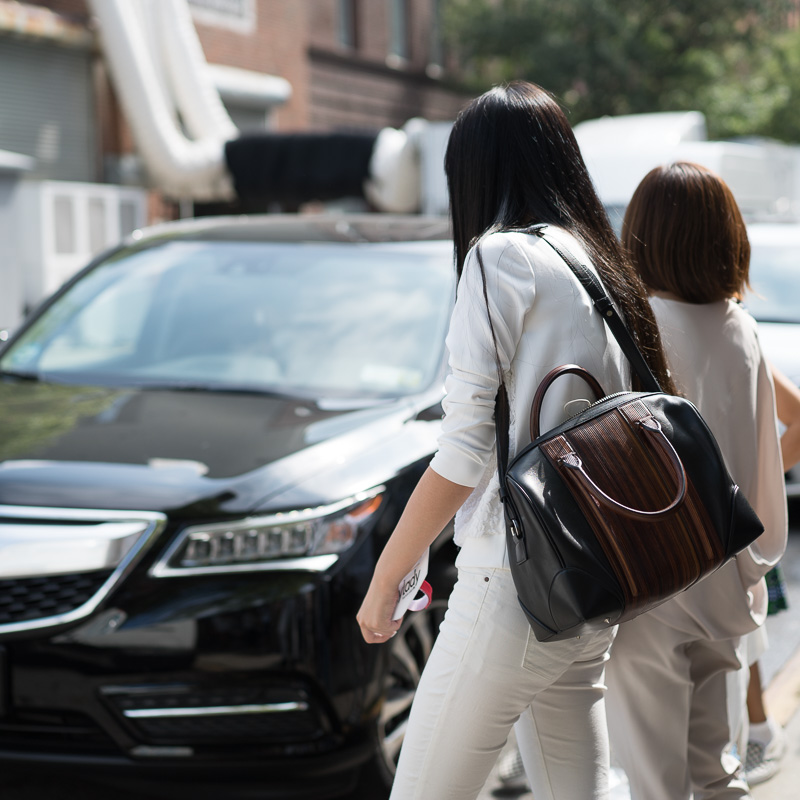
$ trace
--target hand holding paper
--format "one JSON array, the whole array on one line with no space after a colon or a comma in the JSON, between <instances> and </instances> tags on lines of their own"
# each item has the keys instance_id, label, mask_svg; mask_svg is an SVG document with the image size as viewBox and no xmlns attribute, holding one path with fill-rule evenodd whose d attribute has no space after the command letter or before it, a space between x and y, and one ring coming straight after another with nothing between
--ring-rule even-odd
<instances>
[{"instance_id":1,"label":"hand holding paper","mask_svg":"<svg viewBox=\"0 0 800 800\"><path fill-rule=\"evenodd\" d=\"M399 585L399 598L392 619L397 620L403 617L406 611L416 611L425 609L431 603L432 591L430 584L424 580L427 573L429 556L429 549L426 549L425 553L404 578ZM422 592L422 596L417 597L418 590Z\"/></svg>"}]
</instances>

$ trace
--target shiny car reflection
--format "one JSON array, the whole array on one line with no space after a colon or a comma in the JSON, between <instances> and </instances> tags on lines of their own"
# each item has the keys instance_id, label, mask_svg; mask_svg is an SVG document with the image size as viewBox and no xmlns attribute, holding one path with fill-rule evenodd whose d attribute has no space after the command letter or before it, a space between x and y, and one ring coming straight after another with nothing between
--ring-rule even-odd
<instances>
[{"instance_id":1,"label":"shiny car reflection","mask_svg":"<svg viewBox=\"0 0 800 800\"><path fill-rule=\"evenodd\" d=\"M749 223L748 236L751 244L750 289L745 298L745 305L757 320L760 340L767 359L796 384L800 386L800 224L778 223ZM786 476L787 495L792 498L800 498L800 467L796 466Z\"/></svg>"},{"instance_id":2,"label":"shiny car reflection","mask_svg":"<svg viewBox=\"0 0 800 800\"><path fill-rule=\"evenodd\" d=\"M378 798L391 778L411 699L441 617L443 601L407 618L401 632L387 647L369 647L362 642L354 617L383 543L433 452L441 416L444 338L454 291L451 245L445 221L374 216L221 219L170 224L147 232L97 260L32 315L0 352L0 760L114 772L128 767L132 780L191 780L216 797L256 784L260 797L334 797L361 783ZM452 580L453 545L446 531L436 543L430 574L438 598L446 597Z\"/></svg>"}]
</instances>

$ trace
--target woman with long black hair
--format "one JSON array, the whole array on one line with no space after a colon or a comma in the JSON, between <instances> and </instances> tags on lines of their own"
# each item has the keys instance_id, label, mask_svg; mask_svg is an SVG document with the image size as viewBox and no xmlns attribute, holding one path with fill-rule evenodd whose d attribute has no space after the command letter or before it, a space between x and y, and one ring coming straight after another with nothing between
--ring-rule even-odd
<instances>
[{"instance_id":1,"label":"woman with long black hair","mask_svg":"<svg viewBox=\"0 0 800 800\"><path fill-rule=\"evenodd\" d=\"M550 247L526 229L546 223L549 235L595 271L619 309L663 388L672 386L645 289L624 255L595 192L565 114L550 94L535 85L519 82L491 90L464 107L454 124L445 156L459 284L447 343L451 362L438 452L415 490L376 567L374 577L357 618L367 643L387 642L400 625L391 620L400 582L455 513L458 576L439 635L417 691L392 793L393 800L464 800L478 796L515 720L526 714L521 748L536 800L594 799L607 797L608 749L604 703L604 668L615 629L542 645L535 638L519 606L508 566L495 456L494 403L501 375L509 392L511 457L526 444L527 417L537 385L554 366L576 363L591 371L608 393L632 388L628 363L577 279ZM572 376L558 380L548 393L541 415L543 430L556 425L577 409L572 403L590 395L586 386Z\"/></svg>"}]
</instances>

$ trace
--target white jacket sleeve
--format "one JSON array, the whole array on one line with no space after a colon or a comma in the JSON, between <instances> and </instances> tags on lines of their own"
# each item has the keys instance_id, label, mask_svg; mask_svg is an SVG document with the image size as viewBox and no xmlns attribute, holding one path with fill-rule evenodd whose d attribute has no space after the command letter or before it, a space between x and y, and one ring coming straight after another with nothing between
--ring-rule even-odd
<instances>
[{"instance_id":1,"label":"white jacket sleeve","mask_svg":"<svg viewBox=\"0 0 800 800\"><path fill-rule=\"evenodd\" d=\"M474 487L478 484L492 455L495 440L494 405L499 382L498 361L503 374L507 374L521 337L525 317L534 300L535 284L532 265L507 233L490 234L480 245L486 276L486 299L475 247L468 253L458 288L457 297L446 342L448 347L450 372L445 382L446 396L443 402L444 416L438 451L431 462L431 468L443 477L460 485ZM495 351L487 310L487 301L497 346Z\"/></svg>"},{"instance_id":2,"label":"white jacket sleeve","mask_svg":"<svg viewBox=\"0 0 800 800\"><path fill-rule=\"evenodd\" d=\"M756 405L757 423L757 452L753 454L756 461L756 468L753 472L752 485L742 489L764 526L764 532L748 549L738 556L737 562L744 587L753 587L766 572L777 564L785 551L787 540L788 518L785 485L776 416L774 387L770 371L762 355L758 368Z\"/></svg>"}]
</instances>

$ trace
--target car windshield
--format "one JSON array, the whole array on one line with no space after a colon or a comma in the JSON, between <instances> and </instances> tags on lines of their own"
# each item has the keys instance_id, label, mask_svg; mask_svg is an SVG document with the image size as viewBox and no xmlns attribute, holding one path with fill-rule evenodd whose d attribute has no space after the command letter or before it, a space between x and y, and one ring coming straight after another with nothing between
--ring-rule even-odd
<instances>
[{"instance_id":1,"label":"car windshield","mask_svg":"<svg viewBox=\"0 0 800 800\"><path fill-rule=\"evenodd\" d=\"M746 294L745 305L757 320L765 322L779 322L796 323L800 322L800 246L783 244L752 244L750 275L751 290Z\"/></svg>"},{"instance_id":2,"label":"car windshield","mask_svg":"<svg viewBox=\"0 0 800 800\"><path fill-rule=\"evenodd\" d=\"M26 329L0 359L0 371L47 380L96 384L221 389L240 388L316 397L397 397L423 390L435 380L441 368L445 335L454 293L451 244L444 242L408 243L293 243L174 241L137 251L123 251L85 274Z\"/></svg>"}]
</instances>

